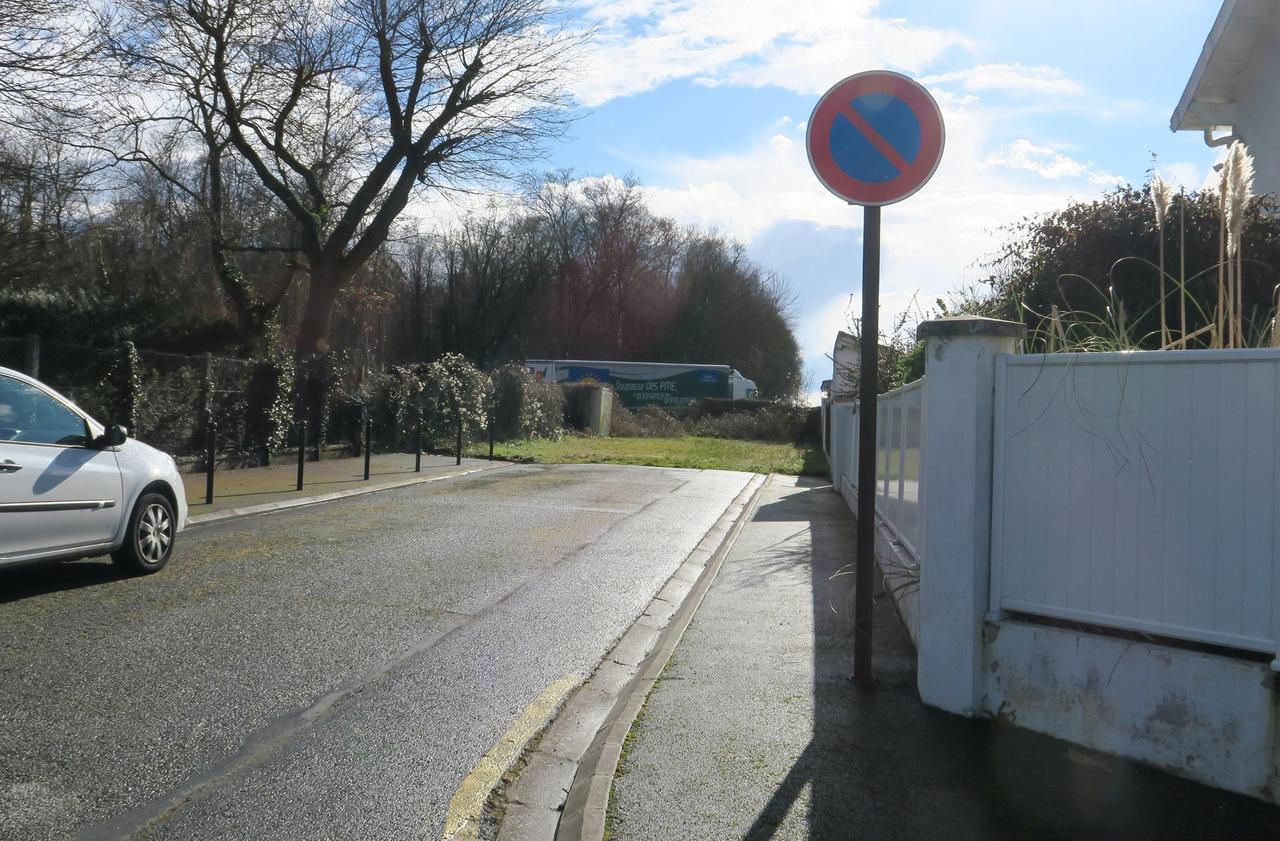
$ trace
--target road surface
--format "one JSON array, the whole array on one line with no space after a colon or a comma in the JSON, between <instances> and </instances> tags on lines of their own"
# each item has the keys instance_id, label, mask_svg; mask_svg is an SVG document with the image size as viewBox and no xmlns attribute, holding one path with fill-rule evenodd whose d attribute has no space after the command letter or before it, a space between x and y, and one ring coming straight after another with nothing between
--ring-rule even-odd
<instances>
[{"instance_id":1,"label":"road surface","mask_svg":"<svg viewBox=\"0 0 1280 841\"><path fill-rule=\"evenodd\" d=\"M0 839L345 839L440 838L447 808L463 778L544 690L569 676L586 677L748 481L749 474L587 465L514 467L184 532L170 567L154 577L120 580L105 559L0 572Z\"/></svg>"}]
</instances>

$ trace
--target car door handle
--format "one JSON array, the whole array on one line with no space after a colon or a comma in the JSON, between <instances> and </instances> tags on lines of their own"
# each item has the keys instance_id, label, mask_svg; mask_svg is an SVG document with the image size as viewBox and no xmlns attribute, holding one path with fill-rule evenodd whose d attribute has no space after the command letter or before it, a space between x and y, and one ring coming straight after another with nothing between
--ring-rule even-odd
<instances>
[{"instance_id":1,"label":"car door handle","mask_svg":"<svg viewBox=\"0 0 1280 841\"><path fill-rule=\"evenodd\" d=\"M0 462L0 472L15 472L22 469L22 466L9 459Z\"/></svg>"}]
</instances>

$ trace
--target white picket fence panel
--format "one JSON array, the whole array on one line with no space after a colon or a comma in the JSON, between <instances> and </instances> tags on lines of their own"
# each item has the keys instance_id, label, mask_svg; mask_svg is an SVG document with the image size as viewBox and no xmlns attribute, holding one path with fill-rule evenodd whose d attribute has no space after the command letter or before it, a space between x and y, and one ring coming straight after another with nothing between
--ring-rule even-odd
<instances>
[{"instance_id":1,"label":"white picket fence panel","mask_svg":"<svg viewBox=\"0 0 1280 841\"><path fill-rule=\"evenodd\" d=\"M1203 351L1002 356L996 367L992 532L991 610L1026 613L1275 654L1280 629L1280 350Z\"/></svg>"},{"instance_id":2,"label":"white picket fence panel","mask_svg":"<svg viewBox=\"0 0 1280 841\"><path fill-rule=\"evenodd\" d=\"M879 396L877 411L877 430L876 510L879 518L917 563L923 558L923 517L920 504L920 472L923 461L924 378ZM832 404L831 466L835 485L850 501L856 497L857 486L859 421L856 401L840 401Z\"/></svg>"}]
</instances>

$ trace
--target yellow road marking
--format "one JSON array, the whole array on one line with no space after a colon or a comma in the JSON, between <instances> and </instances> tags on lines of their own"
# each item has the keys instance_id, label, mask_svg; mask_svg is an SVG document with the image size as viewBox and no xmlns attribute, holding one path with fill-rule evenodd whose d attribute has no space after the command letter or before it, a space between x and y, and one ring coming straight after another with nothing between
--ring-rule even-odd
<instances>
[{"instance_id":1,"label":"yellow road marking","mask_svg":"<svg viewBox=\"0 0 1280 841\"><path fill-rule=\"evenodd\" d=\"M582 678L575 675L565 675L554 682L530 703L523 713L490 751L486 753L460 785L449 806L443 832L443 841L474 841L478 836L482 812L489 795L502 776L518 758L531 738L546 725L565 697L582 682Z\"/></svg>"}]
</instances>

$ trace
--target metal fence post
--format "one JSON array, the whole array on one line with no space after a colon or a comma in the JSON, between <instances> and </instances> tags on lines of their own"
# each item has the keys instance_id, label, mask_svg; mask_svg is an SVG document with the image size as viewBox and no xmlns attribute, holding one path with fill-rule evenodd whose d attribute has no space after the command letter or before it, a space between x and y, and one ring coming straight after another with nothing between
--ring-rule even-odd
<instances>
[{"instance_id":1,"label":"metal fence post","mask_svg":"<svg viewBox=\"0 0 1280 841\"><path fill-rule=\"evenodd\" d=\"M460 465L462 460L463 438L463 421L461 411L459 411L457 417L456 442L456 464Z\"/></svg>"},{"instance_id":2,"label":"metal fence post","mask_svg":"<svg viewBox=\"0 0 1280 841\"><path fill-rule=\"evenodd\" d=\"M422 409L420 403L415 406L415 431L414 435L415 439L415 472L421 472L422 444Z\"/></svg>"},{"instance_id":3,"label":"metal fence post","mask_svg":"<svg viewBox=\"0 0 1280 841\"><path fill-rule=\"evenodd\" d=\"M364 452L364 480L369 480L370 476L371 444L371 429L372 423L371 416L367 403L363 405L362 415L363 413L364 442L363 446Z\"/></svg>"},{"instance_id":4,"label":"metal fence post","mask_svg":"<svg viewBox=\"0 0 1280 841\"><path fill-rule=\"evenodd\" d=\"M213 361L211 353L204 353L204 372L202 388L202 398L205 422L206 453L205 454L206 484L205 503L211 505L214 498L214 478L216 451L216 422L214 418L213 385Z\"/></svg>"},{"instance_id":5,"label":"metal fence post","mask_svg":"<svg viewBox=\"0 0 1280 841\"><path fill-rule=\"evenodd\" d=\"M489 460L494 461L495 433L495 424L494 411L491 406L488 417L489 449Z\"/></svg>"},{"instance_id":6,"label":"metal fence post","mask_svg":"<svg viewBox=\"0 0 1280 841\"><path fill-rule=\"evenodd\" d=\"M302 491L304 484L304 468L306 457L307 420L303 417L299 425L299 438L297 456L297 472L296 491Z\"/></svg>"},{"instance_id":7,"label":"metal fence post","mask_svg":"<svg viewBox=\"0 0 1280 841\"><path fill-rule=\"evenodd\" d=\"M25 372L32 377L38 378L40 374L40 356L41 342L39 334L27 334L25 338L24 355L24 362Z\"/></svg>"},{"instance_id":8,"label":"metal fence post","mask_svg":"<svg viewBox=\"0 0 1280 841\"><path fill-rule=\"evenodd\" d=\"M216 449L216 435L217 427L211 413L207 419L206 478L205 504L212 505L214 497L214 480Z\"/></svg>"}]
</instances>

